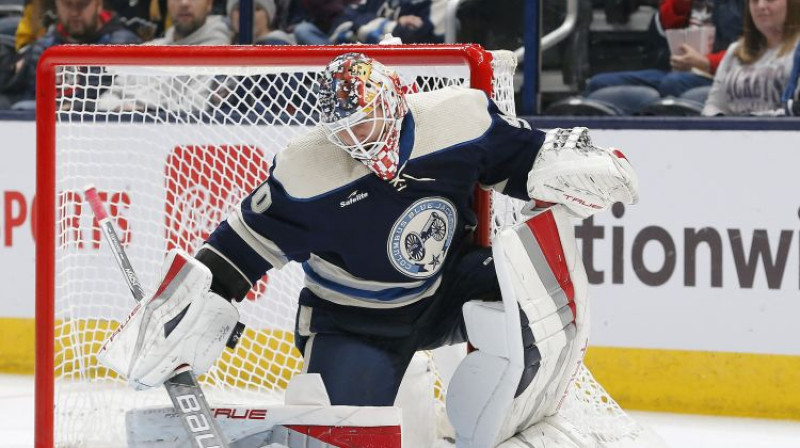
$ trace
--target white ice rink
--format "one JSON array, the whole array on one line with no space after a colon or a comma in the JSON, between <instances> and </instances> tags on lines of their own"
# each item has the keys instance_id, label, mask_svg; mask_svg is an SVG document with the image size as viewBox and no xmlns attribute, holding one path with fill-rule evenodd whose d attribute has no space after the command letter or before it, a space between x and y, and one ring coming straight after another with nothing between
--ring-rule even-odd
<instances>
[{"instance_id":1,"label":"white ice rink","mask_svg":"<svg viewBox=\"0 0 800 448\"><path fill-rule=\"evenodd\" d=\"M637 412L632 412L636 419L649 426L666 440L671 448L800 448L800 422L679 415ZM29 376L0 375L0 448L32 448L34 431L33 378Z\"/></svg>"}]
</instances>

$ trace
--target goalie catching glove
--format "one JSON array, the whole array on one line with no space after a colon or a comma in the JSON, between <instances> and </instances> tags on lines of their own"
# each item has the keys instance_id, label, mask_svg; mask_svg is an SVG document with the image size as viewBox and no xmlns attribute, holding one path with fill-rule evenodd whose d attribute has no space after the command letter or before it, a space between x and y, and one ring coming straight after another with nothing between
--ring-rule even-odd
<instances>
[{"instance_id":1,"label":"goalie catching glove","mask_svg":"<svg viewBox=\"0 0 800 448\"><path fill-rule=\"evenodd\" d=\"M553 129L547 132L545 141L541 148L528 177L527 188L529 196L536 201L563 204L572 216L583 219L608 208L616 201L634 205L638 200L638 180L629 162L619 150L596 147L591 142L587 128L579 127L571 129Z\"/></svg>"},{"instance_id":2,"label":"goalie catching glove","mask_svg":"<svg viewBox=\"0 0 800 448\"><path fill-rule=\"evenodd\" d=\"M212 275L208 267L182 251L171 250L166 259L163 280L153 296L137 304L123 323L108 339L98 353L99 362L126 378L134 389L140 390L161 385L172 376L177 368L188 365L199 375L207 371L220 355L236 327L239 316L237 309L229 301L210 291Z\"/></svg>"}]
</instances>

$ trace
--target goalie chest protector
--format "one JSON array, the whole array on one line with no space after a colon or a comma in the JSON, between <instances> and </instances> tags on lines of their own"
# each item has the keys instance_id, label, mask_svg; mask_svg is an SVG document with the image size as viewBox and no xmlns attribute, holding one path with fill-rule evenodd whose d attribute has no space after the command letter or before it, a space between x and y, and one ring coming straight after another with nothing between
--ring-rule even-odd
<instances>
[{"instance_id":1,"label":"goalie chest protector","mask_svg":"<svg viewBox=\"0 0 800 448\"><path fill-rule=\"evenodd\" d=\"M322 128L318 127L292 142L287 149L276 156L267 181L242 201L241 206L209 237L208 244L232 262L254 284L271 266L279 267L291 260L303 263L307 287L326 300L349 305L377 307L393 307L412 303L435 292L442 271L477 221L472 207L475 184L493 188L517 198L527 200L526 180L545 135L524 121L501 113L482 91L451 86L437 91L407 95L410 111L404 118L400 139L400 167L397 176L390 181L381 180L362 164L328 141Z\"/></svg>"}]
</instances>

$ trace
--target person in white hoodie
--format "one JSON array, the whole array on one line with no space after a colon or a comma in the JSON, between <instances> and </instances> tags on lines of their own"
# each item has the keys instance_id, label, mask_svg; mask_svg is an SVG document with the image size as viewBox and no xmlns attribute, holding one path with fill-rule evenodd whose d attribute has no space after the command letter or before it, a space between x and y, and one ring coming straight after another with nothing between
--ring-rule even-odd
<instances>
[{"instance_id":1,"label":"person in white hoodie","mask_svg":"<svg viewBox=\"0 0 800 448\"><path fill-rule=\"evenodd\" d=\"M295 37L291 34L276 27L278 21L276 4L274 0L253 0L254 11L252 19L253 25L253 43L257 45L293 45L297 44ZM230 21L230 25L235 34L234 39L234 43L238 43L239 22L240 18L239 5L239 0L227 0L226 10Z\"/></svg>"},{"instance_id":2,"label":"person in white hoodie","mask_svg":"<svg viewBox=\"0 0 800 448\"><path fill-rule=\"evenodd\" d=\"M209 106L214 95L215 80L208 76L189 76L184 74L172 73L165 69L162 76L141 77L136 71L123 67L113 69L115 76L113 86L98 98L97 110L130 111L157 108L165 109L170 112L184 112L204 110ZM210 15L213 0L168 0L167 5L168 13L172 24L166 31L164 36L145 43L145 45L231 45L233 34L224 17L219 15ZM152 67L151 71L159 69Z\"/></svg>"},{"instance_id":3,"label":"person in white hoodie","mask_svg":"<svg viewBox=\"0 0 800 448\"><path fill-rule=\"evenodd\" d=\"M215 15L210 15L214 0L167 0L167 10L172 24L165 33L164 37L155 39L147 43L151 45L227 45L232 43L232 32L223 16Z\"/></svg>"}]
</instances>

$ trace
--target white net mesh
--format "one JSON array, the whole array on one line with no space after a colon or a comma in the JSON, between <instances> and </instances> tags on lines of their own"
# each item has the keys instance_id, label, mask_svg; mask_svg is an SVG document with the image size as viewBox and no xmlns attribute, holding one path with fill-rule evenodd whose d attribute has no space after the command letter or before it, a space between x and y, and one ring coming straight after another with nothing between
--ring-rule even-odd
<instances>
[{"instance_id":1,"label":"white net mesh","mask_svg":"<svg viewBox=\"0 0 800 448\"><path fill-rule=\"evenodd\" d=\"M56 172L55 313L55 402L54 435L57 447L124 446L125 437L124 411L152 405L170 405L163 389L135 393L128 390L123 381L96 363L95 351L132 307L131 298L81 192L88 183L94 184L112 216L132 264L147 290L161 278L161 263L167 251L177 246L192 254L232 206L267 177L271 157L292 139L316 123L315 80L322 65L200 66L136 66L86 65L78 63L59 66L56 72L55 160ZM301 267L291 265L265 276L238 308L247 329L234 352L226 351L209 373L199 379L210 402L262 404L279 401L290 378L302 368L302 360L292 341L297 293L303 284ZM585 420L581 412L599 413L608 423L589 431L609 440L637 431L625 426L620 433L617 422L634 425L586 371L564 409L578 409L570 419ZM423 92L449 85L469 85L474 80L468 64L431 60L397 68ZM504 111L514 113L512 81L515 62L510 52L498 52L493 59L493 96ZM499 197L495 199L494 225L501 227L516 221L520 204Z\"/></svg>"}]
</instances>

